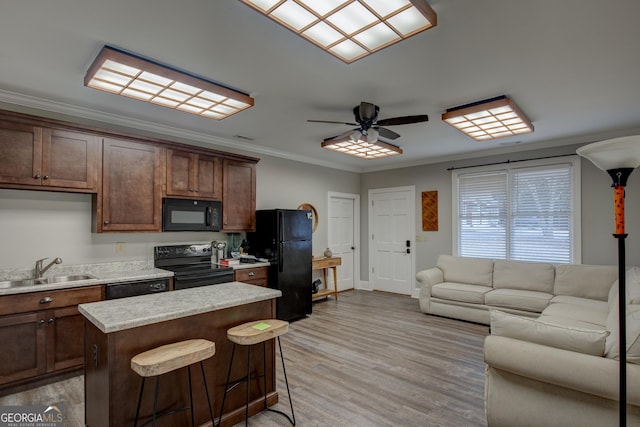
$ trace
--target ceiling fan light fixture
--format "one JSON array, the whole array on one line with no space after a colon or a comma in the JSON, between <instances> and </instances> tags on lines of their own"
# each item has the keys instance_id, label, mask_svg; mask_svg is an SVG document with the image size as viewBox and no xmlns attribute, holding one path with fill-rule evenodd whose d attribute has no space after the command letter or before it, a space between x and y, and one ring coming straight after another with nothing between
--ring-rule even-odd
<instances>
[{"instance_id":1,"label":"ceiling fan light fixture","mask_svg":"<svg viewBox=\"0 0 640 427\"><path fill-rule=\"evenodd\" d=\"M322 142L321 146L323 148L365 159L375 159L403 154L403 150L399 147L382 141L377 141L377 131L369 130L369 135L363 136L358 132L360 136L355 142L352 137L356 132L350 134L345 136L333 139L329 139ZM376 140L372 141L375 134Z\"/></svg>"},{"instance_id":2,"label":"ceiling fan light fixture","mask_svg":"<svg viewBox=\"0 0 640 427\"><path fill-rule=\"evenodd\" d=\"M223 119L253 106L255 100L247 94L155 62L109 46L104 46L89 68L84 79L85 86L197 115L218 120Z\"/></svg>"},{"instance_id":3,"label":"ceiling fan light fixture","mask_svg":"<svg viewBox=\"0 0 640 427\"><path fill-rule=\"evenodd\" d=\"M351 63L383 48L394 44L437 25L437 15L425 0L395 0L391 1L373 0L240 0L244 3L347 63Z\"/></svg>"},{"instance_id":4,"label":"ceiling fan light fixture","mask_svg":"<svg viewBox=\"0 0 640 427\"><path fill-rule=\"evenodd\" d=\"M509 97L503 95L497 97L448 109L442 116L443 121L474 139L478 141L484 141L534 132L534 127L531 122Z\"/></svg>"}]
</instances>

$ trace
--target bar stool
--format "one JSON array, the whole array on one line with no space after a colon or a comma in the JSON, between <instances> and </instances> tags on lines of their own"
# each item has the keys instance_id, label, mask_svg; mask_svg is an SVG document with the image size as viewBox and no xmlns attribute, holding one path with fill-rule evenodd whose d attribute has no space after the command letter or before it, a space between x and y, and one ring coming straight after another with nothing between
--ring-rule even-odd
<instances>
[{"instance_id":1,"label":"bar stool","mask_svg":"<svg viewBox=\"0 0 640 427\"><path fill-rule=\"evenodd\" d=\"M142 382L136 412L134 427L138 425L139 414L146 378L155 376L156 380L152 419L141 425L145 425L151 422L154 427L158 418L185 410L191 410L191 425L194 426L194 417L193 398L191 378L191 365L199 362L201 368L212 424L215 425L214 417L203 365L203 361L215 355L215 343L202 339L192 339L161 346L136 355L131 360L131 369L142 377ZM190 406L168 411L158 415L157 410L159 383L160 375L173 371L187 366L188 375Z\"/></svg>"},{"instance_id":2,"label":"bar stool","mask_svg":"<svg viewBox=\"0 0 640 427\"><path fill-rule=\"evenodd\" d=\"M263 343L263 366L264 372L263 376L264 398L265 409L285 416L291 424L295 426L295 416L292 403L281 345L280 336L288 332L289 323L285 321L274 319L268 319L245 323L231 328L227 332L227 337L233 344L233 348L226 381L222 404L219 415L218 425L220 425L227 393L241 383L246 381L247 385L246 392L245 417L245 426L248 426L251 373L251 349L254 344ZM266 366L266 341L277 338L279 348L281 357L282 365L291 411L291 417L287 414L281 411L267 407ZM247 363L247 375L245 380L239 380L229 387L229 383L236 347L238 345L247 346L248 350Z\"/></svg>"}]
</instances>

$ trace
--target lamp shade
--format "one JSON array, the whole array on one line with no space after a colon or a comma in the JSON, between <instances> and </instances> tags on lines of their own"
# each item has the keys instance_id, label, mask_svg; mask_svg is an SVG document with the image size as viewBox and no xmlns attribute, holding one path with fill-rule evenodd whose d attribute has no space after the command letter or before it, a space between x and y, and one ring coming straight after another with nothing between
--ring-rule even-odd
<instances>
[{"instance_id":1,"label":"lamp shade","mask_svg":"<svg viewBox=\"0 0 640 427\"><path fill-rule=\"evenodd\" d=\"M640 135L629 136L611 139L590 144L577 149L577 154L591 161L597 167L605 171L626 168L634 169L640 165Z\"/></svg>"}]
</instances>

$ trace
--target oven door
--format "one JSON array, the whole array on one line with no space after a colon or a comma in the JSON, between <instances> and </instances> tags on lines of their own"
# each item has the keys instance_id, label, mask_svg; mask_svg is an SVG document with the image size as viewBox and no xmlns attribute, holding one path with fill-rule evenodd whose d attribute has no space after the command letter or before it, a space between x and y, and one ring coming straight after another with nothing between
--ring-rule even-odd
<instances>
[{"instance_id":1,"label":"oven door","mask_svg":"<svg viewBox=\"0 0 640 427\"><path fill-rule=\"evenodd\" d=\"M193 275L187 274L176 274L174 277L174 289L177 290L219 284L221 283L234 282L234 276L233 269L229 271L219 272L214 272L206 274Z\"/></svg>"},{"instance_id":2,"label":"oven door","mask_svg":"<svg viewBox=\"0 0 640 427\"><path fill-rule=\"evenodd\" d=\"M221 201L179 199L163 198L163 231L220 231L222 214Z\"/></svg>"}]
</instances>

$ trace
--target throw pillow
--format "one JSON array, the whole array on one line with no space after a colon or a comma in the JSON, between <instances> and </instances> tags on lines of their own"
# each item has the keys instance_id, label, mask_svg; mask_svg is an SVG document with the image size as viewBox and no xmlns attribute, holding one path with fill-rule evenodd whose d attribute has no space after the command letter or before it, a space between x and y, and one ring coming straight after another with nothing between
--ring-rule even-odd
<instances>
[{"instance_id":1,"label":"throw pillow","mask_svg":"<svg viewBox=\"0 0 640 427\"><path fill-rule=\"evenodd\" d=\"M497 310L490 310L491 324L491 335L503 336L548 346L571 351L602 357L605 351L605 341L610 332L583 329L563 326L544 322L539 320L513 315Z\"/></svg>"}]
</instances>

